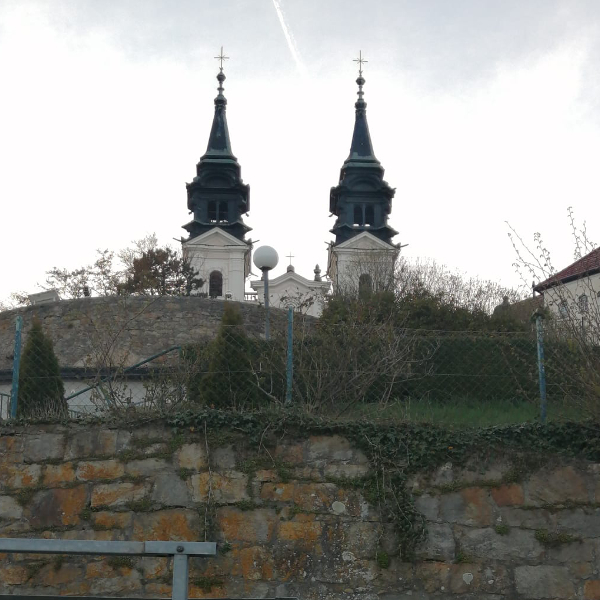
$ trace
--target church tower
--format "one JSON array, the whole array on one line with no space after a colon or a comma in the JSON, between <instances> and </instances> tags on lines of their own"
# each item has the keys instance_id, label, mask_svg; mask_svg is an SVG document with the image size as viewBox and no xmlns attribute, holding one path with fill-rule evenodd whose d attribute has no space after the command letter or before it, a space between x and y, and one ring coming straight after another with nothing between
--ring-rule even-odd
<instances>
[{"instance_id":1,"label":"church tower","mask_svg":"<svg viewBox=\"0 0 600 600\"><path fill-rule=\"evenodd\" d=\"M392 238L398 233L387 224L395 191L383 178L384 170L374 154L367 121L363 88L365 81L362 75L362 66L365 61L361 56L356 60L359 64L358 91L358 99L355 104L355 121L350 152L341 169L338 186L332 188L330 194L330 212L337 217L331 233L335 234L335 240L329 246L328 275L333 283L335 292L353 294L363 289L376 290L391 289L395 264L399 251L399 245L392 244Z\"/></svg>"},{"instance_id":2,"label":"church tower","mask_svg":"<svg viewBox=\"0 0 600 600\"><path fill-rule=\"evenodd\" d=\"M226 78L223 72L223 62L226 58L221 50L221 66L217 78L219 83L218 94L214 101L215 111L206 153L201 157L196 167L196 175L191 183L186 184L188 208L193 215L193 219L183 227L189 234L187 240L182 241L184 254L205 282L201 292L211 297L224 297L230 294L233 300L244 300L245 281L250 272L251 242L245 240L245 234L251 229L243 223L243 215L249 211L249 185L243 183L240 166L232 152L226 117L227 100L223 94L223 83Z\"/></svg>"}]
</instances>

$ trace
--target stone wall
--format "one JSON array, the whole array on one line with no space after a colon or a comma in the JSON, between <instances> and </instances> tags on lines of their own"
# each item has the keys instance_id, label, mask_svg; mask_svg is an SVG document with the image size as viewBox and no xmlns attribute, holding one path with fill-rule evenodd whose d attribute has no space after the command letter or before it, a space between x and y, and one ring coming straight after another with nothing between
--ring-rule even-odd
<instances>
[{"instance_id":1,"label":"stone wall","mask_svg":"<svg viewBox=\"0 0 600 600\"><path fill-rule=\"evenodd\" d=\"M427 539L418 547L416 562L402 562L396 551L398 540L393 526L381 520L377 507L370 505L356 482L371 470L366 456L341 436L319 436L280 440L262 454L234 433L199 435L197 431L176 434L159 425L116 429L72 424L68 426L36 426L4 430L0 438L0 536L114 540L216 540L220 551L214 559L191 559L191 597L235 597L296 596L303 599L350 597L363 600L547 598L600 599L600 464L554 461L532 471L519 483L504 484L511 464L500 460L479 470L458 470L448 463L431 475L419 475L409 482L428 527ZM147 595L169 597L170 565L167 558L110 559L104 557L0 556L0 593Z\"/></svg>"},{"instance_id":2,"label":"stone wall","mask_svg":"<svg viewBox=\"0 0 600 600\"><path fill-rule=\"evenodd\" d=\"M214 336L220 323L223 311L224 301L191 297L164 297L126 297L86 298L18 309L0 313L0 371L11 369L14 344L15 320L18 314L24 318L24 341L35 317L42 322L43 329L53 340L61 368L114 365L125 366L132 365L174 345L183 345ZM241 310L247 331L253 335L261 335L264 330L264 309L256 303L237 303ZM273 308L271 316L273 328L282 327L285 320L285 312ZM98 365L100 355L104 364ZM107 360L107 350L111 354Z\"/></svg>"}]
</instances>

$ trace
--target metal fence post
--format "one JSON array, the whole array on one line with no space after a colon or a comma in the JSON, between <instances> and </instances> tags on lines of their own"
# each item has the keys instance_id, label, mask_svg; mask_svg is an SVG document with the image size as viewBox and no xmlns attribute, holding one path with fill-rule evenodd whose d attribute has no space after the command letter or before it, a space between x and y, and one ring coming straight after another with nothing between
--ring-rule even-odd
<instances>
[{"instance_id":1,"label":"metal fence post","mask_svg":"<svg viewBox=\"0 0 600 600\"><path fill-rule=\"evenodd\" d=\"M187 554L175 554L173 558L173 573L172 596L172 600L188 600L188 589L189 563ZM184 547L180 546L178 549Z\"/></svg>"},{"instance_id":2,"label":"metal fence post","mask_svg":"<svg viewBox=\"0 0 600 600\"><path fill-rule=\"evenodd\" d=\"M289 306L288 309L288 320L287 343L287 364L286 373L287 377L286 394L285 404L290 404L292 400L293 372L293 307Z\"/></svg>"},{"instance_id":3,"label":"metal fence post","mask_svg":"<svg viewBox=\"0 0 600 600\"><path fill-rule=\"evenodd\" d=\"M535 319L537 338L537 352L539 377L540 399L540 417L542 425L546 423L547 415L546 379L545 369L544 350L543 321L543 316L541 312L536 311L535 315Z\"/></svg>"},{"instance_id":4,"label":"metal fence post","mask_svg":"<svg viewBox=\"0 0 600 600\"><path fill-rule=\"evenodd\" d=\"M22 316L17 316L16 320L15 329L14 355L13 360L12 384L11 393L11 407L10 414L11 418L16 418L17 414L18 391L19 381L19 376L21 352L21 337L23 325L23 321Z\"/></svg>"}]
</instances>

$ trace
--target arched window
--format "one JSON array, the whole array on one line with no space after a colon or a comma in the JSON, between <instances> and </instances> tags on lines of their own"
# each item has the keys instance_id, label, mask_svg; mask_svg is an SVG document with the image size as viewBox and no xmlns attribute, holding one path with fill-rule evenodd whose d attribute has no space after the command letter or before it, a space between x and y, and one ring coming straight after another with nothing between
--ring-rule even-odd
<instances>
[{"instance_id":1,"label":"arched window","mask_svg":"<svg viewBox=\"0 0 600 600\"><path fill-rule=\"evenodd\" d=\"M361 274L359 278L359 297L362 298L368 297L372 292L373 288L372 279L369 274Z\"/></svg>"},{"instance_id":2,"label":"arched window","mask_svg":"<svg viewBox=\"0 0 600 600\"><path fill-rule=\"evenodd\" d=\"M579 308L580 312L587 312L588 310L588 296L585 294L583 294L579 296L578 300Z\"/></svg>"},{"instance_id":3,"label":"arched window","mask_svg":"<svg viewBox=\"0 0 600 600\"><path fill-rule=\"evenodd\" d=\"M217 202L215 201L209 201L208 206L208 218L209 222L216 222L217 220Z\"/></svg>"},{"instance_id":4,"label":"arched window","mask_svg":"<svg viewBox=\"0 0 600 600\"><path fill-rule=\"evenodd\" d=\"M224 294L222 293L223 287L223 277L221 272L215 270L210 273L209 280L209 297L213 298L220 297Z\"/></svg>"},{"instance_id":5,"label":"arched window","mask_svg":"<svg viewBox=\"0 0 600 600\"><path fill-rule=\"evenodd\" d=\"M568 307L568 303L564 300L559 303L558 308L559 314L561 318L567 318L569 313Z\"/></svg>"},{"instance_id":6,"label":"arched window","mask_svg":"<svg viewBox=\"0 0 600 600\"><path fill-rule=\"evenodd\" d=\"M363 224L363 216L362 205L354 205L353 214L353 222L354 226L359 226Z\"/></svg>"},{"instance_id":7,"label":"arched window","mask_svg":"<svg viewBox=\"0 0 600 600\"><path fill-rule=\"evenodd\" d=\"M228 205L226 201L220 201L219 204L218 221L221 222L227 222L228 220Z\"/></svg>"},{"instance_id":8,"label":"arched window","mask_svg":"<svg viewBox=\"0 0 600 600\"><path fill-rule=\"evenodd\" d=\"M368 204L365 208L365 224L368 226L373 226L374 224L374 207Z\"/></svg>"}]
</instances>

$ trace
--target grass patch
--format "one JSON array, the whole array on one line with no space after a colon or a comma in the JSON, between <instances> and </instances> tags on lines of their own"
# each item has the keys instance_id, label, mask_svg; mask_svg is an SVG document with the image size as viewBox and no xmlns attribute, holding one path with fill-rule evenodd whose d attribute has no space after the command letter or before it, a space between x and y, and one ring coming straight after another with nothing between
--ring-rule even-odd
<instances>
[{"instance_id":1,"label":"grass patch","mask_svg":"<svg viewBox=\"0 0 600 600\"><path fill-rule=\"evenodd\" d=\"M224 583L223 578L217 577L201 576L203 577L198 577L191 580L191 583L196 586L201 588L203 592L210 592L213 587L222 587Z\"/></svg>"},{"instance_id":2,"label":"grass patch","mask_svg":"<svg viewBox=\"0 0 600 600\"><path fill-rule=\"evenodd\" d=\"M458 429L473 427L485 427L539 421L540 410L537 404L518 400L476 401L472 399L453 398L445 402L433 402L426 399L394 402L384 407L372 404L363 404L344 414L344 420L352 420L366 417L375 421L424 423ZM563 405L558 403L548 403L548 421L581 421L583 417L576 407Z\"/></svg>"},{"instance_id":3,"label":"grass patch","mask_svg":"<svg viewBox=\"0 0 600 600\"><path fill-rule=\"evenodd\" d=\"M495 527L495 532L499 535L508 535L510 531L510 527L506 524L497 524Z\"/></svg>"},{"instance_id":4,"label":"grass patch","mask_svg":"<svg viewBox=\"0 0 600 600\"><path fill-rule=\"evenodd\" d=\"M390 565L390 558L387 552L383 551L378 551L376 554L376 561L380 569L388 569Z\"/></svg>"},{"instance_id":5,"label":"grass patch","mask_svg":"<svg viewBox=\"0 0 600 600\"><path fill-rule=\"evenodd\" d=\"M535 538L544 545L550 547L557 547L564 544L567 544L582 541L579 537L562 532L550 532L545 529L540 529L535 531Z\"/></svg>"},{"instance_id":6,"label":"grass patch","mask_svg":"<svg viewBox=\"0 0 600 600\"><path fill-rule=\"evenodd\" d=\"M128 556L111 556L106 561L109 566L114 569L124 568L128 568L132 569L134 567L135 563L133 558Z\"/></svg>"},{"instance_id":7,"label":"grass patch","mask_svg":"<svg viewBox=\"0 0 600 600\"><path fill-rule=\"evenodd\" d=\"M141 500L128 502L125 505L127 509L137 513L138 512L150 512L152 509L152 502L146 498Z\"/></svg>"}]
</instances>

